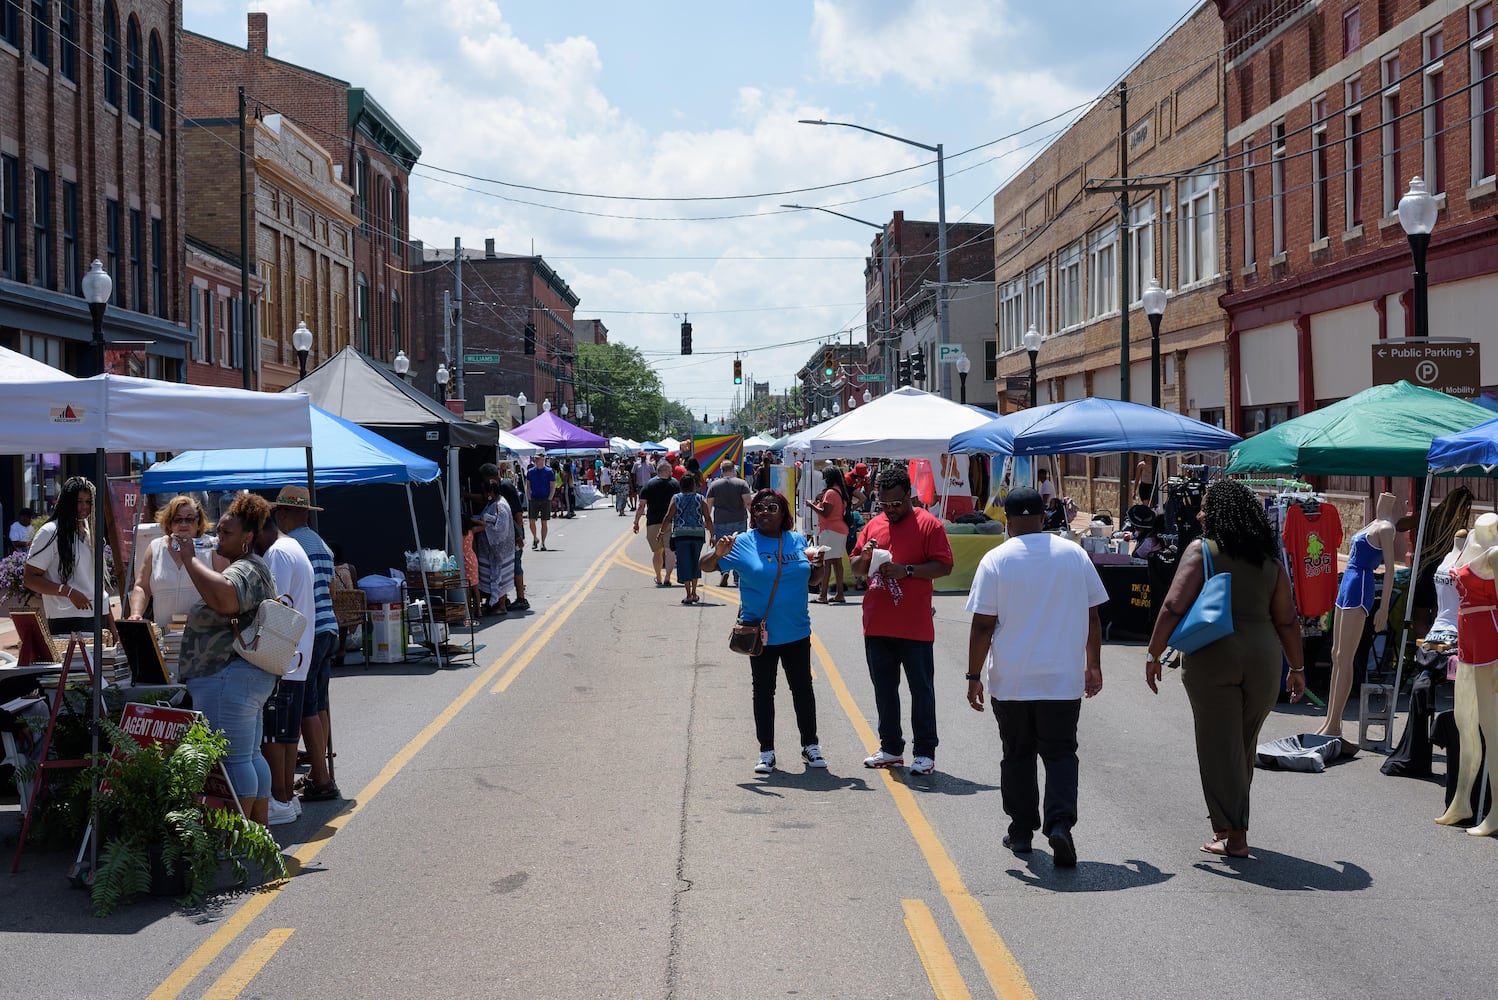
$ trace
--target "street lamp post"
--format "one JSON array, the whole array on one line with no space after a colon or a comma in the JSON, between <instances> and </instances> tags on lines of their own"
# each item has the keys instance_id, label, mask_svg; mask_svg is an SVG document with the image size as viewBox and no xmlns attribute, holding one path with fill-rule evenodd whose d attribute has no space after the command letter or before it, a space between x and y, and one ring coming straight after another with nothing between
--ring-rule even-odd
<instances>
[{"instance_id":1,"label":"street lamp post","mask_svg":"<svg viewBox=\"0 0 1498 1000\"><path fill-rule=\"evenodd\" d=\"M1429 193L1421 177L1416 176L1411 179L1409 191L1400 199L1397 211L1400 223L1407 235L1415 264L1413 287L1414 334L1415 338L1427 338L1429 334L1426 257L1432 231L1436 222L1438 207L1436 201Z\"/></svg>"},{"instance_id":2,"label":"street lamp post","mask_svg":"<svg viewBox=\"0 0 1498 1000\"><path fill-rule=\"evenodd\" d=\"M956 364L959 377L960 389L960 401L962 405L967 405L966 390L966 383L971 367L971 362L964 352L959 358Z\"/></svg>"},{"instance_id":3,"label":"street lamp post","mask_svg":"<svg viewBox=\"0 0 1498 1000\"><path fill-rule=\"evenodd\" d=\"M543 401L542 406L542 410L549 413L552 409L552 404L548 396Z\"/></svg>"},{"instance_id":4,"label":"street lamp post","mask_svg":"<svg viewBox=\"0 0 1498 1000\"><path fill-rule=\"evenodd\" d=\"M865 389L862 396L862 400L865 405L872 401L873 397L872 391L868 389Z\"/></svg>"},{"instance_id":5,"label":"street lamp post","mask_svg":"<svg viewBox=\"0 0 1498 1000\"><path fill-rule=\"evenodd\" d=\"M393 370L405 382L410 369L410 360L403 350L399 350L393 362ZM303 377L305 377L305 352L299 352L303 367ZM304 325L300 329L305 330Z\"/></svg>"},{"instance_id":6,"label":"street lamp post","mask_svg":"<svg viewBox=\"0 0 1498 1000\"><path fill-rule=\"evenodd\" d=\"M112 291L112 279L104 269L100 260L95 259L81 281L83 294L88 304L92 322L91 357L94 375L103 374L105 367L105 342L103 330L103 319L106 306Z\"/></svg>"},{"instance_id":7,"label":"street lamp post","mask_svg":"<svg viewBox=\"0 0 1498 1000\"><path fill-rule=\"evenodd\" d=\"M1167 302L1168 295L1155 278L1151 278L1142 296L1143 304L1151 329L1151 405L1158 409L1161 405L1160 325Z\"/></svg>"},{"instance_id":8,"label":"street lamp post","mask_svg":"<svg viewBox=\"0 0 1498 1000\"><path fill-rule=\"evenodd\" d=\"M857 402L856 396L850 394L847 401L847 407L850 411L856 408Z\"/></svg>"},{"instance_id":9,"label":"street lamp post","mask_svg":"<svg viewBox=\"0 0 1498 1000\"><path fill-rule=\"evenodd\" d=\"M299 321L298 325L292 335L292 346L298 358L299 370L299 380L305 379L307 375L307 359L313 343L313 336L304 321ZM397 373L404 375L399 366L399 357L397 363Z\"/></svg>"},{"instance_id":10,"label":"street lamp post","mask_svg":"<svg viewBox=\"0 0 1498 1000\"><path fill-rule=\"evenodd\" d=\"M1038 354L1044 338L1033 323L1023 336L1023 345L1029 357L1030 375L1030 396L1029 405L1033 407L1038 404L1038 378L1037 374L1038 360Z\"/></svg>"},{"instance_id":11,"label":"street lamp post","mask_svg":"<svg viewBox=\"0 0 1498 1000\"><path fill-rule=\"evenodd\" d=\"M520 422L525 424L525 415L528 402L527 398L522 391L516 398L516 402L520 410Z\"/></svg>"},{"instance_id":12,"label":"street lamp post","mask_svg":"<svg viewBox=\"0 0 1498 1000\"><path fill-rule=\"evenodd\" d=\"M945 203L944 154L942 144L930 145L852 123L802 119L798 121L805 124L841 126L856 129L919 148L934 153L936 157L938 184L938 293L937 300L939 344L946 345L950 341L947 303L948 283L948 245ZM944 364L940 376L940 392L945 399L950 397L950 388Z\"/></svg>"},{"instance_id":13,"label":"street lamp post","mask_svg":"<svg viewBox=\"0 0 1498 1000\"><path fill-rule=\"evenodd\" d=\"M446 364L442 363L438 367L435 374L439 395L439 402L445 403L448 383L450 376L450 372Z\"/></svg>"}]
</instances>

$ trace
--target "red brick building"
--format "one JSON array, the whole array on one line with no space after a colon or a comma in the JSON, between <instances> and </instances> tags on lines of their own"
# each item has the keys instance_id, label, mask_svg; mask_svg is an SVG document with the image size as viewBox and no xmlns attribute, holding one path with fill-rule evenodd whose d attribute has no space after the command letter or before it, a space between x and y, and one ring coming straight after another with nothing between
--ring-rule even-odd
<instances>
[{"instance_id":1,"label":"red brick building","mask_svg":"<svg viewBox=\"0 0 1498 1000\"><path fill-rule=\"evenodd\" d=\"M357 219L351 244L354 273L351 339L358 349L387 364L412 342L409 325L410 271L420 258L407 244L409 173L421 153L420 147L365 89L316 71L268 56L268 17L263 13L248 14L248 43L246 49L188 32L183 33L183 114L190 119L237 118L238 88L244 87L249 113L262 117L280 114L327 150L337 167L336 179L352 186L352 213ZM283 358L289 355L292 323L262 329L260 358ZM238 246L221 248L238 259Z\"/></svg>"},{"instance_id":2,"label":"red brick building","mask_svg":"<svg viewBox=\"0 0 1498 1000\"><path fill-rule=\"evenodd\" d=\"M1216 0L1226 36L1227 169L1224 174L1233 285L1221 301L1228 314L1230 426L1247 434L1363 390L1371 384L1371 351L1378 341L1414 333L1410 248L1395 209L1417 174L1437 196L1439 212L1428 255L1430 336L1467 337L1483 342L1481 385L1498 385L1498 341L1491 318L1498 295L1498 161L1492 1L1427 3L1419 0L1331 0L1321 3L1268 0Z\"/></svg>"}]
</instances>

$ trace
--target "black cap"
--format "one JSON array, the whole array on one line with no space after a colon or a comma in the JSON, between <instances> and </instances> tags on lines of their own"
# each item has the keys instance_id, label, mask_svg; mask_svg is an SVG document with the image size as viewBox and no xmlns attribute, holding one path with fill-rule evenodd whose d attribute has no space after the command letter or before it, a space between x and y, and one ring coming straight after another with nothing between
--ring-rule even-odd
<instances>
[{"instance_id":1,"label":"black cap","mask_svg":"<svg viewBox=\"0 0 1498 1000\"><path fill-rule=\"evenodd\" d=\"M1040 493L1030 487L1017 487L1008 493L1003 504L1005 515L1010 516L1038 516L1044 514L1044 502Z\"/></svg>"}]
</instances>

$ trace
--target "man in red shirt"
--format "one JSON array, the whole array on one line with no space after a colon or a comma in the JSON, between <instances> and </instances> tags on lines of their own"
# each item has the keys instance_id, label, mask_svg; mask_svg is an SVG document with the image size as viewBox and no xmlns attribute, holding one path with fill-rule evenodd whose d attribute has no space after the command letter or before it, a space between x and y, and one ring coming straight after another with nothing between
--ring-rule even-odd
<instances>
[{"instance_id":1,"label":"man in red shirt","mask_svg":"<svg viewBox=\"0 0 1498 1000\"><path fill-rule=\"evenodd\" d=\"M942 523L935 515L912 506L911 483L904 466L893 466L878 473L878 513L861 532L852 566L854 574L868 575L869 584L862 603L866 658L876 699L880 750L864 760L865 767L878 768L903 765L905 741L902 730L899 685L902 668L910 689L913 757L910 772L929 775L935 768L934 754L938 743L934 683L933 580L950 573L954 558ZM890 557L870 573L876 550L888 552Z\"/></svg>"}]
</instances>

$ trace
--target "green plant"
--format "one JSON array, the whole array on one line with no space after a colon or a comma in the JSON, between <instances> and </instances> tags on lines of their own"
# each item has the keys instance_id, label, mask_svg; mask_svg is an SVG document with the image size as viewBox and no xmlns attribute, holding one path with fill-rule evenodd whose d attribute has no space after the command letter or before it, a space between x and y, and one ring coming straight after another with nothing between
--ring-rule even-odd
<instances>
[{"instance_id":1,"label":"green plant","mask_svg":"<svg viewBox=\"0 0 1498 1000\"><path fill-rule=\"evenodd\" d=\"M236 879L247 880L246 860L282 878L287 872L278 845L266 827L246 819L237 810L210 809L200 799L208 774L228 752L228 738L220 731L210 731L200 718L184 733L175 747L156 742L143 746L108 719L100 723L115 751L92 758L99 767L78 777L81 785L101 778L95 797L96 827L108 835L91 885L95 915L106 916L120 903L151 888L151 848L159 847L161 864L168 873L183 875L187 889L178 902L192 906L206 897L222 857L230 860Z\"/></svg>"}]
</instances>

